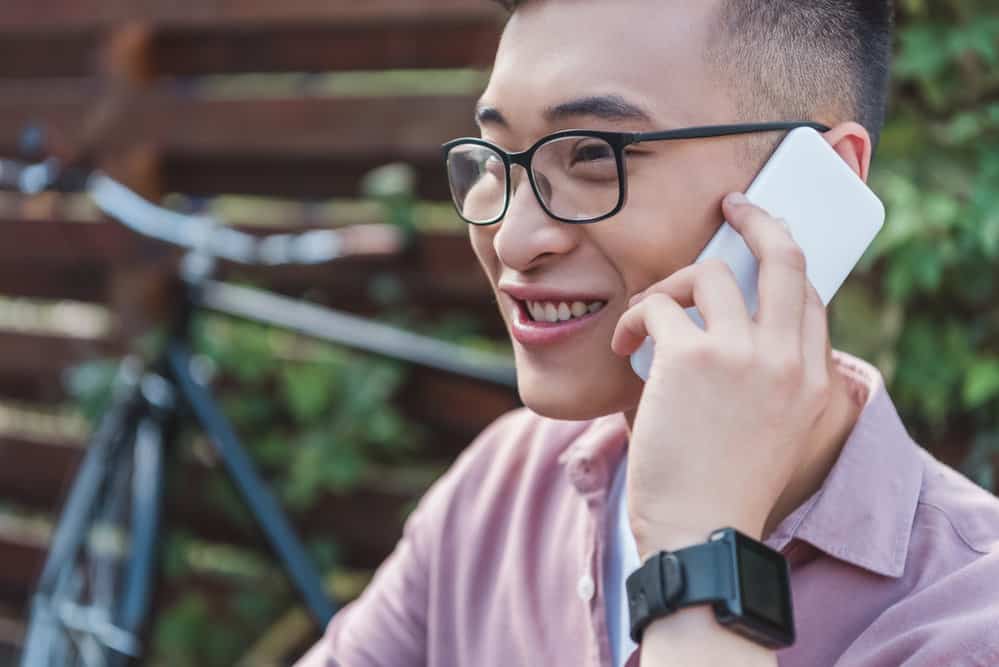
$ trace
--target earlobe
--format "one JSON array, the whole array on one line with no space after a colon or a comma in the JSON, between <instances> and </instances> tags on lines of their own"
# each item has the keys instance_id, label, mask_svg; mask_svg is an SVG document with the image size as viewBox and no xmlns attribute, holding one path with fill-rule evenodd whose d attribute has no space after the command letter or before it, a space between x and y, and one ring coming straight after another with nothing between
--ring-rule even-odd
<instances>
[{"instance_id":1,"label":"earlobe","mask_svg":"<svg viewBox=\"0 0 999 667\"><path fill-rule=\"evenodd\" d=\"M824 136L833 148L858 176L865 182L867 181L870 167L872 147L870 137L866 129L858 123L852 121L841 123L825 133Z\"/></svg>"}]
</instances>

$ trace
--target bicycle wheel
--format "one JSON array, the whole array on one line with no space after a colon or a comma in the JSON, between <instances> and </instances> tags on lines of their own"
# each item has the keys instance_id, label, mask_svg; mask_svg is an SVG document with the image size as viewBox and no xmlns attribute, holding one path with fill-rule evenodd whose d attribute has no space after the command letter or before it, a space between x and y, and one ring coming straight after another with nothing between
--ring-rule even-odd
<instances>
[{"instance_id":1,"label":"bicycle wheel","mask_svg":"<svg viewBox=\"0 0 999 667\"><path fill-rule=\"evenodd\" d=\"M142 654L140 636L148 611L163 484L162 450L165 419L145 397L149 379L157 376L144 377L142 396L134 417L123 422L129 426L119 430L100 464L100 472L94 475L95 466L82 472L55 534L72 534L72 545L68 537L61 545L54 544L33 600L22 667L117 667ZM73 505L75 493L77 484L90 486L87 510ZM82 522L77 526L63 526L69 520Z\"/></svg>"}]
</instances>

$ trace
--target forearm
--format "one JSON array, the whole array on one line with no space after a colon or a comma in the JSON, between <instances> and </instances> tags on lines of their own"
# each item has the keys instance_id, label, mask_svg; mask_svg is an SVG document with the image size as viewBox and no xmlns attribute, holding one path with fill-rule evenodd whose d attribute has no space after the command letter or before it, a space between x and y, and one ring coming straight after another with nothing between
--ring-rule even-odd
<instances>
[{"instance_id":1,"label":"forearm","mask_svg":"<svg viewBox=\"0 0 999 667\"><path fill-rule=\"evenodd\" d=\"M654 621L645 629L641 644L641 667L668 667L681 665L685 667L714 667L718 665L738 665L742 667L773 667L778 664L776 652L748 640L719 624L708 605L689 607Z\"/></svg>"}]
</instances>

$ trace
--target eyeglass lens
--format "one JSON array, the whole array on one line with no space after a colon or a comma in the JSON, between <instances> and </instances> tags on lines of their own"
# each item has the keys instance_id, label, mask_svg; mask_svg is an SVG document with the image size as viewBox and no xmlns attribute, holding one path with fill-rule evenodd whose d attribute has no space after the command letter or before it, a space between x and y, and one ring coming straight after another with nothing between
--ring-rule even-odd
<instances>
[{"instance_id":1,"label":"eyeglass lens","mask_svg":"<svg viewBox=\"0 0 999 667\"><path fill-rule=\"evenodd\" d=\"M581 136L567 136L547 142L535 152L531 165L533 176L542 205L554 216L573 221L584 221L607 215L617 206L621 193L620 178L613 148L604 139ZM489 147L477 144L458 145L449 152L447 166L452 195L458 210L464 219L475 224L494 222L502 215L506 202L506 171L501 156Z\"/></svg>"}]
</instances>

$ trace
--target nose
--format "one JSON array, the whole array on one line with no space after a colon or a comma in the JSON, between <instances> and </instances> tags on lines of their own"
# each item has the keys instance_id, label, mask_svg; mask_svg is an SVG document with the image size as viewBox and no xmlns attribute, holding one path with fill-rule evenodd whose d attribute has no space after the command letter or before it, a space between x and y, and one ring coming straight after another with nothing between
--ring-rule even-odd
<instances>
[{"instance_id":1,"label":"nose","mask_svg":"<svg viewBox=\"0 0 999 667\"><path fill-rule=\"evenodd\" d=\"M520 272L525 272L570 252L577 246L580 232L575 225L564 224L550 217L543 208L531 188L523 168L515 164L511 173L511 197L505 217L499 224L493 240L495 252L503 265ZM540 173L537 177L537 186L544 197L549 196L551 185Z\"/></svg>"}]
</instances>

